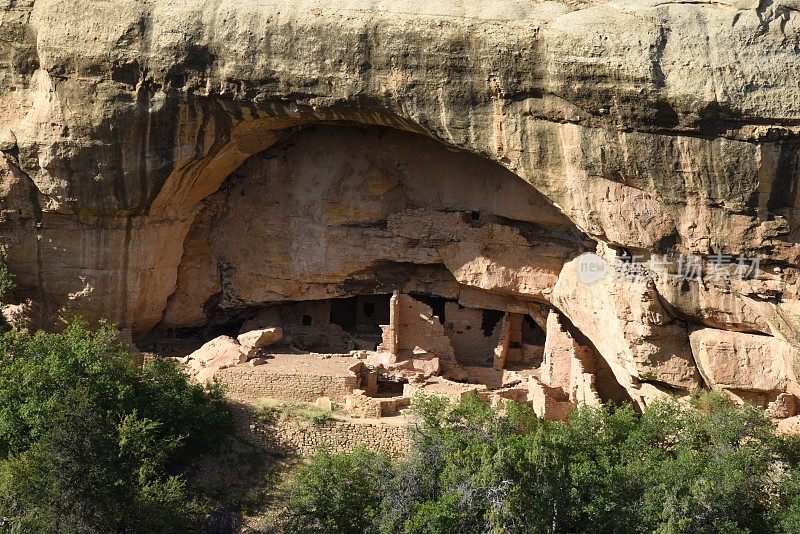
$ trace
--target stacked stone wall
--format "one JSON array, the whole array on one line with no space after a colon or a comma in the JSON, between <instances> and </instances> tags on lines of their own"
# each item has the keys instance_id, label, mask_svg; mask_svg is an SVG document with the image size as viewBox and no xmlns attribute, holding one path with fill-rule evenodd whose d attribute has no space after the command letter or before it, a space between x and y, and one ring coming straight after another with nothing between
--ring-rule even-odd
<instances>
[{"instance_id":1,"label":"stacked stone wall","mask_svg":"<svg viewBox=\"0 0 800 534\"><path fill-rule=\"evenodd\" d=\"M282 400L313 402L320 397L327 397L338 403L343 403L346 396L359 386L357 376L342 376L272 373L264 372L260 369L248 366L237 366L219 371L215 374L226 387L228 395L235 398L246 398L257 399L267 397Z\"/></svg>"},{"instance_id":2,"label":"stacked stone wall","mask_svg":"<svg viewBox=\"0 0 800 534\"><path fill-rule=\"evenodd\" d=\"M324 448L331 452L349 452L361 444L371 451L383 451L395 456L406 454L410 448L409 428L406 424L395 422L391 424L337 419L333 418L316 423L297 415L273 414L263 418L257 417L252 406L234 403L234 418L238 427L238 432L267 453L281 455L296 455L307 457Z\"/></svg>"}]
</instances>

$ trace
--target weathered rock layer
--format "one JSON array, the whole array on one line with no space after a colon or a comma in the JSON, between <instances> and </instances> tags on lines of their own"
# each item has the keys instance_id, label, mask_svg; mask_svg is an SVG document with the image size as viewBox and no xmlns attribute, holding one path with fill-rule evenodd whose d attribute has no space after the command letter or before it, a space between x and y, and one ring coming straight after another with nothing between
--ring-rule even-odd
<instances>
[{"instance_id":1,"label":"weathered rock layer","mask_svg":"<svg viewBox=\"0 0 800 534\"><path fill-rule=\"evenodd\" d=\"M591 345L634 399L706 385L767 404L798 388L794 370L800 338L798 169L800 165L800 31L794 2L733 0L705 3L637 1L377 2L322 2L130 0L19 0L0 7L0 248L20 284L19 296L50 320L76 314L109 318L143 336L155 328L201 327L250 316L270 304L405 290L456 300L463 306L528 314L544 324L542 309L554 309L584 345ZM609 269L635 265L636 276L611 276L586 283L579 269L585 251L594 251ZM687 276L686 257L696 260L695 276Z\"/></svg>"}]
</instances>

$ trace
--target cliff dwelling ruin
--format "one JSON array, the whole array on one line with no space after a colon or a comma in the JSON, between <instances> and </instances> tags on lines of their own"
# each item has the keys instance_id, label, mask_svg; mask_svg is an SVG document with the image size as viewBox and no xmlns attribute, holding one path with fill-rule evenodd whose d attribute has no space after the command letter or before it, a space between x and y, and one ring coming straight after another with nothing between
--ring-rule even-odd
<instances>
[{"instance_id":1,"label":"cliff dwelling ruin","mask_svg":"<svg viewBox=\"0 0 800 534\"><path fill-rule=\"evenodd\" d=\"M539 194L509 172L475 156L452 151L430 139L390 129L317 125L299 130L280 143L247 161L204 203L186 239L176 287L160 325L150 335L204 340L219 334L235 335L266 330L282 333L247 366L248 372L271 377L254 380L223 365L218 376L234 384L233 390L253 396L274 395L312 400L321 395L347 405L352 414L393 415L418 389L457 397L473 390L493 400L510 399L533 404L541 415L563 418L575 403L630 400L590 342L574 340L565 321L546 300L563 263L578 253L593 249L591 241ZM309 363L331 370L324 388L317 373L299 379L293 366ZM292 384L285 392L268 381ZM190 360L209 358L202 348ZM231 349L235 363L243 364L235 349Z\"/></svg>"},{"instance_id":2,"label":"cliff dwelling ruin","mask_svg":"<svg viewBox=\"0 0 800 534\"><path fill-rule=\"evenodd\" d=\"M800 429L794 397L800 394L800 269L798 87L790 73L799 55L785 53L785 30L736 5L619 3L418 3L410 10L395 2L361 8L319 3L319 16L289 2L237 2L216 4L212 21L203 2L144 2L129 10L108 2L11 2L0 105L0 253L20 287L2 312L10 324L62 325L76 315L117 323L139 344L163 355L186 356L205 344L205 353L186 362L201 377L236 375L240 388L279 387L363 407L380 398L389 414L418 389L456 395L471 389L490 399L515 397L549 417L560 418L580 402L631 400L639 409L661 395L685 395L697 388L719 389L738 401L750 400Z\"/></svg>"}]
</instances>

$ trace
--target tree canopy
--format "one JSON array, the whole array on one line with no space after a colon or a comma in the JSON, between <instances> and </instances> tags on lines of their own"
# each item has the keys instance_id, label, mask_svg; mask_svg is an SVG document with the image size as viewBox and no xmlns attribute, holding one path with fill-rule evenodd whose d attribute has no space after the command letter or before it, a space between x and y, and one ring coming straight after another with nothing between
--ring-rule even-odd
<instances>
[{"instance_id":1,"label":"tree canopy","mask_svg":"<svg viewBox=\"0 0 800 534\"><path fill-rule=\"evenodd\" d=\"M181 473L192 456L210 449L229 429L230 422L219 387L206 388L189 382L174 363L159 358L138 366L126 348L116 341L117 331L107 323L94 330L80 319L59 334L7 332L0 337L0 514L3 518L0 531L19 532L185 532L199 529L201 505L187 494Z\"/></svg>"},{"instance_id":2,"label":"tree canopy","mask_svg":"<svg viewBox=\"0 0 800 534\"><path fill-rule=\"evenodd\" d=\"M578 409L567 422L543 422L523 406L510 404L494 409L475 397L456 404L434 397L416 399L414 410L419 419L410 455L394 464L376 454L359 451L342 455L321 454L301 469L289 490L290 531L321 532L442 533L456 532L529 533L607 533L628 532L689 533L800 532L800 501L798 467L800 443L796 437L776 434L772 423L754 406L736 406L718 393L693 396L690 402L667 400L656 402L638 416L630 406ZM346 501L350 516L362 519L358 526L328 520Z\"/></svg>"}]
</instances>

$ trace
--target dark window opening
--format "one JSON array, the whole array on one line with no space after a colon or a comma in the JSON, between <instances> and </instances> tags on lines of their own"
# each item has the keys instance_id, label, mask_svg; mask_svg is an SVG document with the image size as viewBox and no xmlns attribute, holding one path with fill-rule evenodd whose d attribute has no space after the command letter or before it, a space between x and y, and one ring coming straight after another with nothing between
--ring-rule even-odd
<instances>
[{"instance_id":1,"label":"dark window opening","mask_svg":"<svg viewBox=\"0 0 800 534\"><path fill-rule=\"evenodd\" d=\"M378 294L376 295L360 295L355 297L334 299L331 300L330 322L340 326L346 332L372 335L380 333L380 325L389 323L390 318L389 303L392 295Z\"/></svg>"},{"instance_id":2,"label":"dark window opening","mask_svg":"<svg viewBox=\"0 0 800 534\"><path fill-rule=\"evenodd\" d=\"M405 380L398 380L385 378L383 379L379 377L377 384L377 392L379 396L398 396L403 394L403 385L408 382Z\"/></svg>"},{"instance_id":3,"label":"dark window opening","mask_svg":"<svg viewBox=\"0 0 800 534\"><path fill-rule=\"evenodd\" d=\"M359 332L370 332L376 334L380 332L380 325L388 324L390 320L390 303L391 295L385 294L376 294L372 295L361 295L357 297L359 314L357 318L356 330Z\"/></svg>"},{"instance_id":4,"label":"dark window opening","mask_svg":"<svg viewBox=\"0 0 800 534\"><path fill-rule=\"evenodd\" d=\"M433 315L437 316L440 323L444 324L445 320L445 306L449 299L422 294L410 293L413 298L425 304L431 308ZM455 302L455 300L450 300L450 302Z\"/></svg>"},{"instance_id":5,"label":"dark window opening","mask_svg":"<svg viewBox=\"0 0 800 534\"><path fill-rule=\"evenodd\" d=\"M472 211L470 215L472 221L476 221L480 219L480 212L478 211Z\"/></svg>"},{"instance_id":6,"label":"dark window opening","mask_svg":"<svg viewBox=\"0 0 800 534\"><path fill-rule=\"evenodd\" d=\"M481 325L484 337L491 337L494 330L497 325L504 316L506 312L498 310L490 310L483 310L482 319L482 325Z\"/></svg>"},{"instance_id":7,"label":"dark window opening","mask_svg":"<svg viewBox=\"0 0 800 534\"><path fill-rule=\"evenodd\" d=\"M355 331L357 320L357 297L332 299L330 311L330 323L339 325L345 331L351 332Z\"/></svg>"},{"instance_id":8,"label":"dark window opening","mask_svg":"<svg viewBox=\"0 0 800 534\"><path fill-rule=\"evenodd\" d=\"M533 319L530 315L526 315L523 317L522 330L522 339L523 343L531 345L542 346L544 345L546 336L544 331L542 329Z\"/></svg>"},{"instance_id":9,"label":"dark window opening","mask_svg":"<svg viewBox=\"0 0 800 534\"><path fill-rule=\"evenodd\" d=\"M302 320L302 324L305 326L310 326L312 323L312 317L309 315L303 315Z\"/></svg>"}]
</instances>

